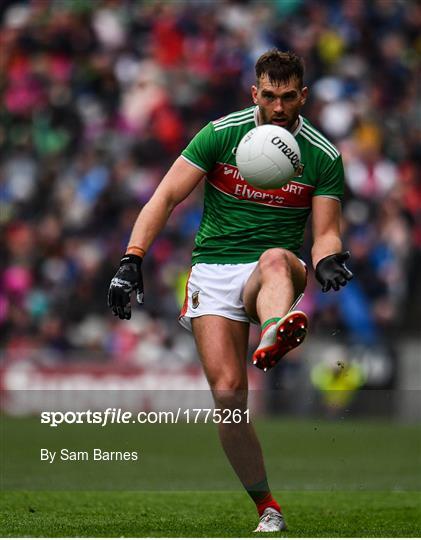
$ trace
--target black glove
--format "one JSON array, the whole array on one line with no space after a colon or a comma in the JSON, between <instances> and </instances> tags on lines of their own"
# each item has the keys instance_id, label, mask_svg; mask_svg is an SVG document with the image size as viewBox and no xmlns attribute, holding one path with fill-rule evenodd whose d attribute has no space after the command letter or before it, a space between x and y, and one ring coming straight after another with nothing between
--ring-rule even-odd
<instances>
[{"instance_id":1,"label":"black glove","mask_svg":"<svg viewBox=\"0 0 421 540\"><path fill-rule=\"evenodd\" d=\"M318 262L315 271L316 278L322 284L322 292L327 292L332 287L335 291L339 290L340 286L345 286L347 282L353 278L352 272L346 267L345 263L350 257L350 251L345 251L347 252L333 254L325 257Z\"/></svg>"},{"instance_id":2,"label":"black glove","mask_svg":"<svg viewBox=\"0 0 421 540\"><path fill-rule=\"evenodd\" d=\"M121 319L131 319L131 310L130 295L135 289L138 303L143 305L144 299L143 278L141 268L142 258L136 255L128 254L123 257L120 262L120 267L110 283L108 294L108 305L112 310L113 314Z\"/></svg>"}]
</instances>

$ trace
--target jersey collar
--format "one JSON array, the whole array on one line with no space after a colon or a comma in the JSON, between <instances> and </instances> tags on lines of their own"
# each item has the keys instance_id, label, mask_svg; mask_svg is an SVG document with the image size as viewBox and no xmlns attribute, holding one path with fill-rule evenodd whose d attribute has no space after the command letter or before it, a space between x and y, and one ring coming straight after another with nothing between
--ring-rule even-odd
<instances>
[{"instance_id":1,"label":"jersey collar","mask_svg":"<svg viewBox=\"0 0 421 540\"><path fill-rule=\"evenodd\" d=\"M299 132L300 132L303 125L303 117L299 114L297 127L295 129L292 133L292 134L295 138ZM254 120L256 127L259 125L258 121L259 119L258 114L259 108L257 104L254 110Z\"/></svg>"},{"instance_id":2,"label":"jersey collar","mask_svg":"<svg viewBox=\"0 0 421 540\"><path fill-rule=\"evenodd\" d=\"M299 132L300 132L303 125L303 118L300 114L298 118L298 123L296 128L295 129L292 133L295 138Z\"/></svg>"},{"instance_id":3,"label":"jersey collar","mask_svg":"<svg viewBox=\"0 0 421 540\"><path fill-rule=\"evenodd\" d=\"M254 111L254 118L255 126L257 127L259 125L258 120L259 120L258 113L259 109L258 105L256 105Z\"/></svg>"}]
</instances>

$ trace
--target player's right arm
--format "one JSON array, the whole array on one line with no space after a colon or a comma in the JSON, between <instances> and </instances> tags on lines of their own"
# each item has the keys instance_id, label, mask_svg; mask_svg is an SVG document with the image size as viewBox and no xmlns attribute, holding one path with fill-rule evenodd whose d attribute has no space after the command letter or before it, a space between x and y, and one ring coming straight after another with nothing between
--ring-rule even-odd
<instances>
[{"instance_id":1,"label":"player's right arm","mask_svg":"<svg viewBox=\"0 0 421 540\"><path fill-rule=\"evenodd\" d=\"M175 206L185 199L199 183L205 174L203 170L193 165L180 156L171 167L157 188L150 200L142 209L134 225L125 256L121 259L120 266L110 285L108 293L108 304L114 315L122 319L130 319L131 313L130 295L133 291L137 291L137 299L139 303L143 303L143 281L141 267L143 256L165 225Z\"/></svg>"},{"instance_id":2,"label":"player's right arm","mask_svg":"<svg viewBox=\"0 0 421 540\"><path fill-rule=\"evenodd\" d=\"M166 174L149 201L142 209L134 225L129 241L127 253L131 253L131 248L139 248L145 253L165 225L169 217L175 206L184 200L200 182L205 173L201 170L188 162L181 155L174 163Z\"/></svg>"}]
</instances>

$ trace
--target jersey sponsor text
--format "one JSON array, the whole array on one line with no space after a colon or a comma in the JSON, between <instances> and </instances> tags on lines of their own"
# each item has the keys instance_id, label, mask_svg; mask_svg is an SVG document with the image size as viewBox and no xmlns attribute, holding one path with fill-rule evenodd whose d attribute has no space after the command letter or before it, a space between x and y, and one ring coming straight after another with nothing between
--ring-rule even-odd
<instances>
[{"instance_id":1,"label":"jersey sponsor text","mask_svg":"<svg viewBox=\"0 0 421 540\"><path fill-rule=\"evenodd\" d=\"M263 190L257 189L247 183L235 166L224 163L218 163L212 171L208 174L207 179L215 188L224 193L241 200L246 200L275 207L294 208L307 208L311 206L311 198L315 187L293 181L289 182L280 188L268 190Z\"/></svg>"}]
</instances>

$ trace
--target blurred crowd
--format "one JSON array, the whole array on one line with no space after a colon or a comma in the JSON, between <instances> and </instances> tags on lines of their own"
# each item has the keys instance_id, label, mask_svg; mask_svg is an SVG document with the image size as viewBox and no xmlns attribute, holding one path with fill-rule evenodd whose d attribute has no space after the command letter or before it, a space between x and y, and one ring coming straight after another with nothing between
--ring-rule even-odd
<instances>
[{"instance_id":1,"label":"blurred crowd","mask_svg":"<svg viewBox=\"0 0 421 540\"><path fill-rule=\"evenodd\" d=\"M256 58L271 46L294 51L305 58L310 99L303 113L334 142L343 154L347 185L343 209L344 244L352 253L351 267L356 277L341 293L322 295L312 276L301 307L313 316L312 331L316 334L342 333L344 339L370 344L418 332L421 313L421 289L418 270L421 266L421 106L416 94L419 89L421 41L421 3L409 0L326 0L219 1L37 0L18 2L6 0L0 4L0 227L0 322L2 358L13 359L29 358L44 362L70 359L175 366L195 360L192 337L177 324L194 236L201 219L202 193L200 188L178 207L145 259L145 308L135 307L131 322L115 320L106 305L107 288L126 246L134 220L167 169L195 133L210 120L249 105ZM311 238L308 234L302 256L309 261Z\"/></svg>"}]
</instances>

